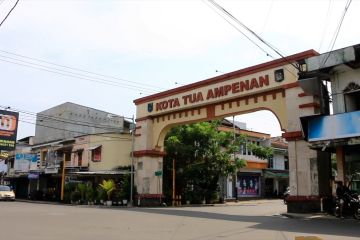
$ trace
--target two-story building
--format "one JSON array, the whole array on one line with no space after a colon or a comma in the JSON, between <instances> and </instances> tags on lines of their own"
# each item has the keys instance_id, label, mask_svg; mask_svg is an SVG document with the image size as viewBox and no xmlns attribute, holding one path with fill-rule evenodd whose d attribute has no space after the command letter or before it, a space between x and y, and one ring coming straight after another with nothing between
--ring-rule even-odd
<instances>
[{"instance_id":1,"label":"two-story building","mask_svg":"<svg viewBox=\"0 0 360 240\"><path fill-rule=\"evenodd\" d=\"M305 70L299 74L299 82L304 91L305 95L317 95L321 97L321 101L319 107L319 115L312 115L302 118L302 125L305 138L309 143L310 148L314 149L326 156L323 160L323 165L319 171L319 176L322 176L323 182L319 190L321 195L327 196L331 195L331 189L329 182L333 179L343 182L354 176L352 189L360 191L360 175L355 173L360 172L360 45L356 45L340 49L309 58L305 60ZM337 176L331 176L330 154L336 154L337 168Z\"/></svg>"},{"instance_id":2,"label":"two-story building","mask_svg":"<svg viewBox=\"0 0 360 240\"><path fill-rule=\"evenodd\" d=\"M129 174L129 171L123 171L124 167L129 167L131 163L131 151L132 137L129 128L131 123L121 116L72 103L64 103L37 114L37 123L34 137L27 144L25 148L18 144L12 158L9 159L9 173L7 178L17 190L17 196L21 198L31 197L39 199L56 200L60 199L63 182L80 181L92 181L97 183L106 178L116 178L123 174Z\"/></svg>"}]
</instances>

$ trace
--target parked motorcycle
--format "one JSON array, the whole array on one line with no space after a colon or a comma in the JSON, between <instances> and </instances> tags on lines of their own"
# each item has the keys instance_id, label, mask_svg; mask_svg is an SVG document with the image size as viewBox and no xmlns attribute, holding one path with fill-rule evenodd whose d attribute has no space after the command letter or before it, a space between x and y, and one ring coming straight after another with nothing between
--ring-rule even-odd
<instances>
[{"instance_id":1,"label":"parked motorcycle","mask_svg":"<svg viewBox=\"0 0 360 240\"><path fill-rule=\"evenodd\" d=\"M342 215L351 216L353 216L355 219L360 220L360 197L356 194L349 192L345 192L341 198L337 198L336 200L336 204L334 210L334 214L336 217L340 217L340 211L341 205L343 206Z\"/></svg>"},{"instance_id":2,"label":"parked motorcycle","mask_svg":"<svg viewBox=\"0 0 360 240\"><path fill-rule=\"evenodd\" d=\"M287 198L290 194L290 189L288 186L286 190L283 194L283 198L284 204L287 204Z\"/></svg>"}]
</instances>

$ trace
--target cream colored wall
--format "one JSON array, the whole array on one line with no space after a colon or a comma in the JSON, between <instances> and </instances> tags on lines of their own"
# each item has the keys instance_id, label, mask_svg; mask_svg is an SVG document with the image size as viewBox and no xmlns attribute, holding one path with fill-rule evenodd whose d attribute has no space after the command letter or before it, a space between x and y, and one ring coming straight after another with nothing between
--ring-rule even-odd
<instances>
[{"instance_id":1,"label":"cream colored wall","mask_svg":"<svg viewBox=\"0 0 360 240\"><path fill-rule=\"evenodd\" d=\"M89 151L87 150L89 146L90 137L88 136L82 136L84 137L79 137L75 138L75 143L72 150L73 153L71 155L71 166L79 166L78 157L76 151L82 149L83 149L82 156L82 162L81 167L88 167L89 161Z\"/></svg>"},{"instance_id":2,"label":"cream colored wall","mask_svg":"<svg viewBox=\"0 0 360 240\"><path fill-rule=\"evenodd\" d=\"M334 114L341 113L345 112L344 95L342 94L344 90L348 85L348 84L352 82L357 84L360 85L360 79L359 77L360 73L360 69L352 69L346 66L343 66L336 68L332 74L331 75L331 85L333 96L333 106Z\"/></svg>"},{"instance_id":3,"label":"cream colored wall","mask_svg":"<svg viewBox=\"0 0 360 240\"><path fill-rule=\"evenodd\" d=\"M101 156L101 162L95 162L91 161L91 154L88 150L89 171L113 170L115 168L119 166L129 166L131 163L131 149L132 143L130 134L105 134L101 135L91 135L90 138L89 147L93 146L102 145Z\"/></svg>"}]
</instances>

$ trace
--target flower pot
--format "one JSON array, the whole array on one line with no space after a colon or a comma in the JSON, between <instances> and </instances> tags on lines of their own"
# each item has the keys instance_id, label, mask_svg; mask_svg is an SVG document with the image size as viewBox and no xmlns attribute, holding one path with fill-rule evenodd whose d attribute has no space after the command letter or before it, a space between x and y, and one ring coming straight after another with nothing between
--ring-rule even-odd
<instances>
[{"instance_id":1,"label":"flower pot","mask_svg":"<svg viewBox=\"0 0 360 240\"><path fill-rule=\"evenodd\" d=\"M112 206L112 201L106 201L106 205L108 206Z\"/></svg>"},{"instance_id":2,"label":"flower pot","mask_svg":"<svg viewBox=\"0 0 360 240\"><path fill-rule=\"evenodd\" d=\"M122 201L124 206L125 205L126 207L128 200L127 199L123 199Z\"/></svg>"}]
</instances>

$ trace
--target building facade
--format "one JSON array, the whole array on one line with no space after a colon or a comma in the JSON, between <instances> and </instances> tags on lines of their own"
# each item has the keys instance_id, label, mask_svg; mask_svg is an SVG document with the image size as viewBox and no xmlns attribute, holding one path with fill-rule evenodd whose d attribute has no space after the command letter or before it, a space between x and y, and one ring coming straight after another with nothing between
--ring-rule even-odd
<instances>
[{"instance_id":1,"label":"building facade","mask_svg":"<svg viewBox=\"0 0 360 240\"><path fill-rule=\"evenodd\" d=\"M278 197L289 185L289 183L287 149L287 143L282 137L271 138L269 134L252 131L246 129L246 123L234 122L224 119L219 130L246 136L246 143L240 146L240 150L235 156L246 161L246 166L238 171L235 176L228 176L226 182L225 198L228 199L257 198L262 197ZM250 144L254 144L265 147L273 147L274 151L272 157L268 159L261 159L253 154L253 153L249 147Z\"/></svg>"},{"instance_id":2,"label":"building facade","mask_svg":"<svg viewBox=\"0 0 360 240\"><path fill-rule=\"evenodd\" d=\"M36 133L35 137L27 138L27 141L19 139L16 149L8 159L8 173L5 180L15 188L17 198L26 198L50 200L60 200L65 183L72 182L91 181L96 184L103 179L116 178L125 172L120 170L131 165L131 151L132 137L128 127L130 123L120 116L89 108L72 103L65 103L38 114Z\"/></svg>"},{"instance_id":3,"label":"building facade","mask_svg":"<svg viewBox=\"0 0 360 240\"><path fill-rule=\"evenodd\" d=\"M314 57L309 58L305 60L307 70L299 75L299 82L305 93L309 95L315 94L320 95L322 99L320 107L322 111L317 115L312 115L302 118L302 125L305 138L309 143L311 148L316 150L324 155L329 156L323 160L329 163L331 154L336 156L336 171L329 170L327 176L328 182L335 183L331 180L346 182L352 180L352 190L360 191L360 173L360 45L356 45L340 49ZM323 188L323 195L330 195L331 189L325 185ZM337 173L331 177L331 172Z\"/></svg>"}]
</instances>

